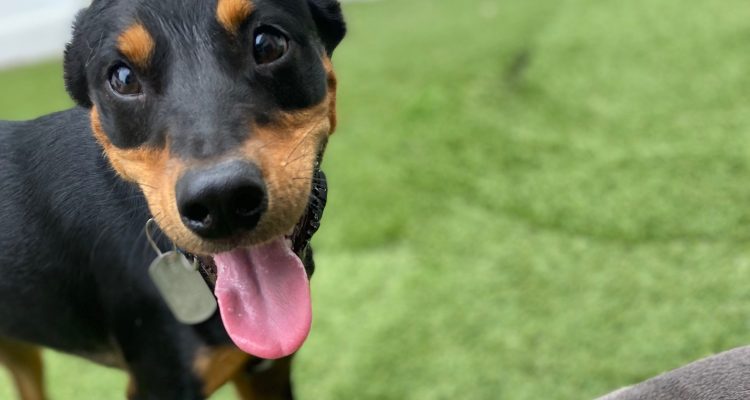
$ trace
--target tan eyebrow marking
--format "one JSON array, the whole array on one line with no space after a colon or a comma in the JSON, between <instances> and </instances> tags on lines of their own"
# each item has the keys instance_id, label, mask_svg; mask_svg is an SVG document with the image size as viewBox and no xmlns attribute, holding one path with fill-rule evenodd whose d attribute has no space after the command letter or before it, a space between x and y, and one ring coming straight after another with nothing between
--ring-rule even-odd
<instances>
[{"instance_id":1,"label":"tan eyebrow marking","mask_svg":"<svg viewBox=\"0 0 750 400\"><path fill-rule=\"evenodd\" d=\"M128 28L118 37L117 44L118 50L133 63L137 66L143 68L147 67L155 47L155 43L151 35L142 24L136 23Z\"/></svg>"},{"instance_id":2,"label":"tan eyebrow marking","mask_svg":"<svg viewBox=\"0 0 750 400\"><path fill-rule=\"evenodd\" d=\"M217 20L229 33L236 34L240 26L250 15L253 10L254 6L250 0L219 0L218 2L216 14Z\"/></svg>"}]
</instances>

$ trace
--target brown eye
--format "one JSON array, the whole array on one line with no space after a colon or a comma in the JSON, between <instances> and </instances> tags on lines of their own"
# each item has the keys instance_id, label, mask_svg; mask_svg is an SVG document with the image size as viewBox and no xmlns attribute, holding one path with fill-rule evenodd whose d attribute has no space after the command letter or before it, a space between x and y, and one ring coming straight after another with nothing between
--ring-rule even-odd
<instances>
[{"instance_id":1,"label":"brown eye","mask_svg":"<svg viewBox=\"0 0 750 400\"><path fill-rule=\"evenodd\" d=\"M121 65L114 68L111 73L109 81L112 88L118 94L125 96L134 96L142 94L142 88L140 82L134 72L128 67L124 65Z\"/></svg>"},{"instance_id":2,"label":"brown eye","mask_svg":"<svg viewBox=\"0 0 750 400\"><path fill-rule=\"evenodd\" d=\"M287 52L289 45L288 40L284 35L277 31L272 29L266 29L256 33L254 39L254 47L253 52L255 60L258 65L267 64L279 59Z\"/></svg>"}]
</instances>

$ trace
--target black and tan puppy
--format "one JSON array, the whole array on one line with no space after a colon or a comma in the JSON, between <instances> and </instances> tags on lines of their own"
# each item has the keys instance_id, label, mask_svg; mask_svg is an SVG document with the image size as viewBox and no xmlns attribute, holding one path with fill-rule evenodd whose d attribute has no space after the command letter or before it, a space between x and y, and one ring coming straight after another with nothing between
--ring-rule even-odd
<instances>
[{"instance_id":1,"label":"black and tan puppy","mask_svg":"<svg viewBox=\"0 0 750 400\"><path fill-rule=\"evenodd\" d=\"M131 377L129 396L134 399L202 399L229 380L235 381L243 398L292 398L288 363L309 333L311 317L308 279L313 265L308 240L316 228L325 187L319 163L326 143L335 126L336 81L329 57L346 32L339 4L334 0L95 0L77 18L64 61L66 87L78 107L28 122L0 122L0 360L10 368L24 400L44 399L38 346L45 346L126 369ZM177 322L146 271L156 255L148 246L143 226L153 217L163 233L157 240L164 251L174 246L200 260L218 301L219 310L206 322L191 326ZM270 366L246 354L277 361Z\"/></svg>"}]
</instances>

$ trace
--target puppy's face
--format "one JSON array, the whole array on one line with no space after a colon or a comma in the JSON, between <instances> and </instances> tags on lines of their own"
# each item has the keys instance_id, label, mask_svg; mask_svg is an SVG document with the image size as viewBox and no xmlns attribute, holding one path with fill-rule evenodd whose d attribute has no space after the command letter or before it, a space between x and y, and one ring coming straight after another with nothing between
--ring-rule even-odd
<instances>
[{"instance_id":1,"label":"puppy's face","mask_svg":"<svg viewBox=\"0 0 750 400\"><path fill-rule=\"evenodd\" d=\"M139 185L158 224L176 245L195 254L212 255L241 247L250 247L290 233L304 212L310 193L313 173L335 124L336 82L329 56L346 32L337 1L330 0L147 0L135 1L97 0L79 14L65 61L66 86L78 104L90 108L92 131L118 175Z\"/></svg>"}]
</instances>

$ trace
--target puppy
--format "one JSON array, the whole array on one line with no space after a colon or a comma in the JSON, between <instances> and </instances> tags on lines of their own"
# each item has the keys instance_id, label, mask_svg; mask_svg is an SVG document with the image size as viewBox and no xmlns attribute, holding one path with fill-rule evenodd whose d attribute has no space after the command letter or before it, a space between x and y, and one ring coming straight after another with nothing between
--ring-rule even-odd
<instances>
[{"instance_id":1,"label":"puppy","mask_svg":"<svg viewBox=\"0 0 750 400\"><path fill-rule=\"evenodd\" d=\"M0 235L0 359L10 368L23 400L45 399L38 345L82 356L100 363L125 369L131 376L130 399L202 399L232 379L245 399L291 399L290 360L308 335L311 321L309 279L313 267L309 239L317 228L325 198L325 180L319 166L328 138L336 126L336 80L330 57L346 32L340 6L335 0L96 0L78 15L64 61L66 89L78 105L72 109L25 122L0 122L0 211L3 223ZM189 285L162 276L161 287L149 276L149 268L158 270L167 263L198 267L218 301L218 310L188 324L181 322L170 295L184 303L194 301L201 291L186 268ZM153 218L162 233L143 234L148 220Z\"/></svg>"}]
</instances>

